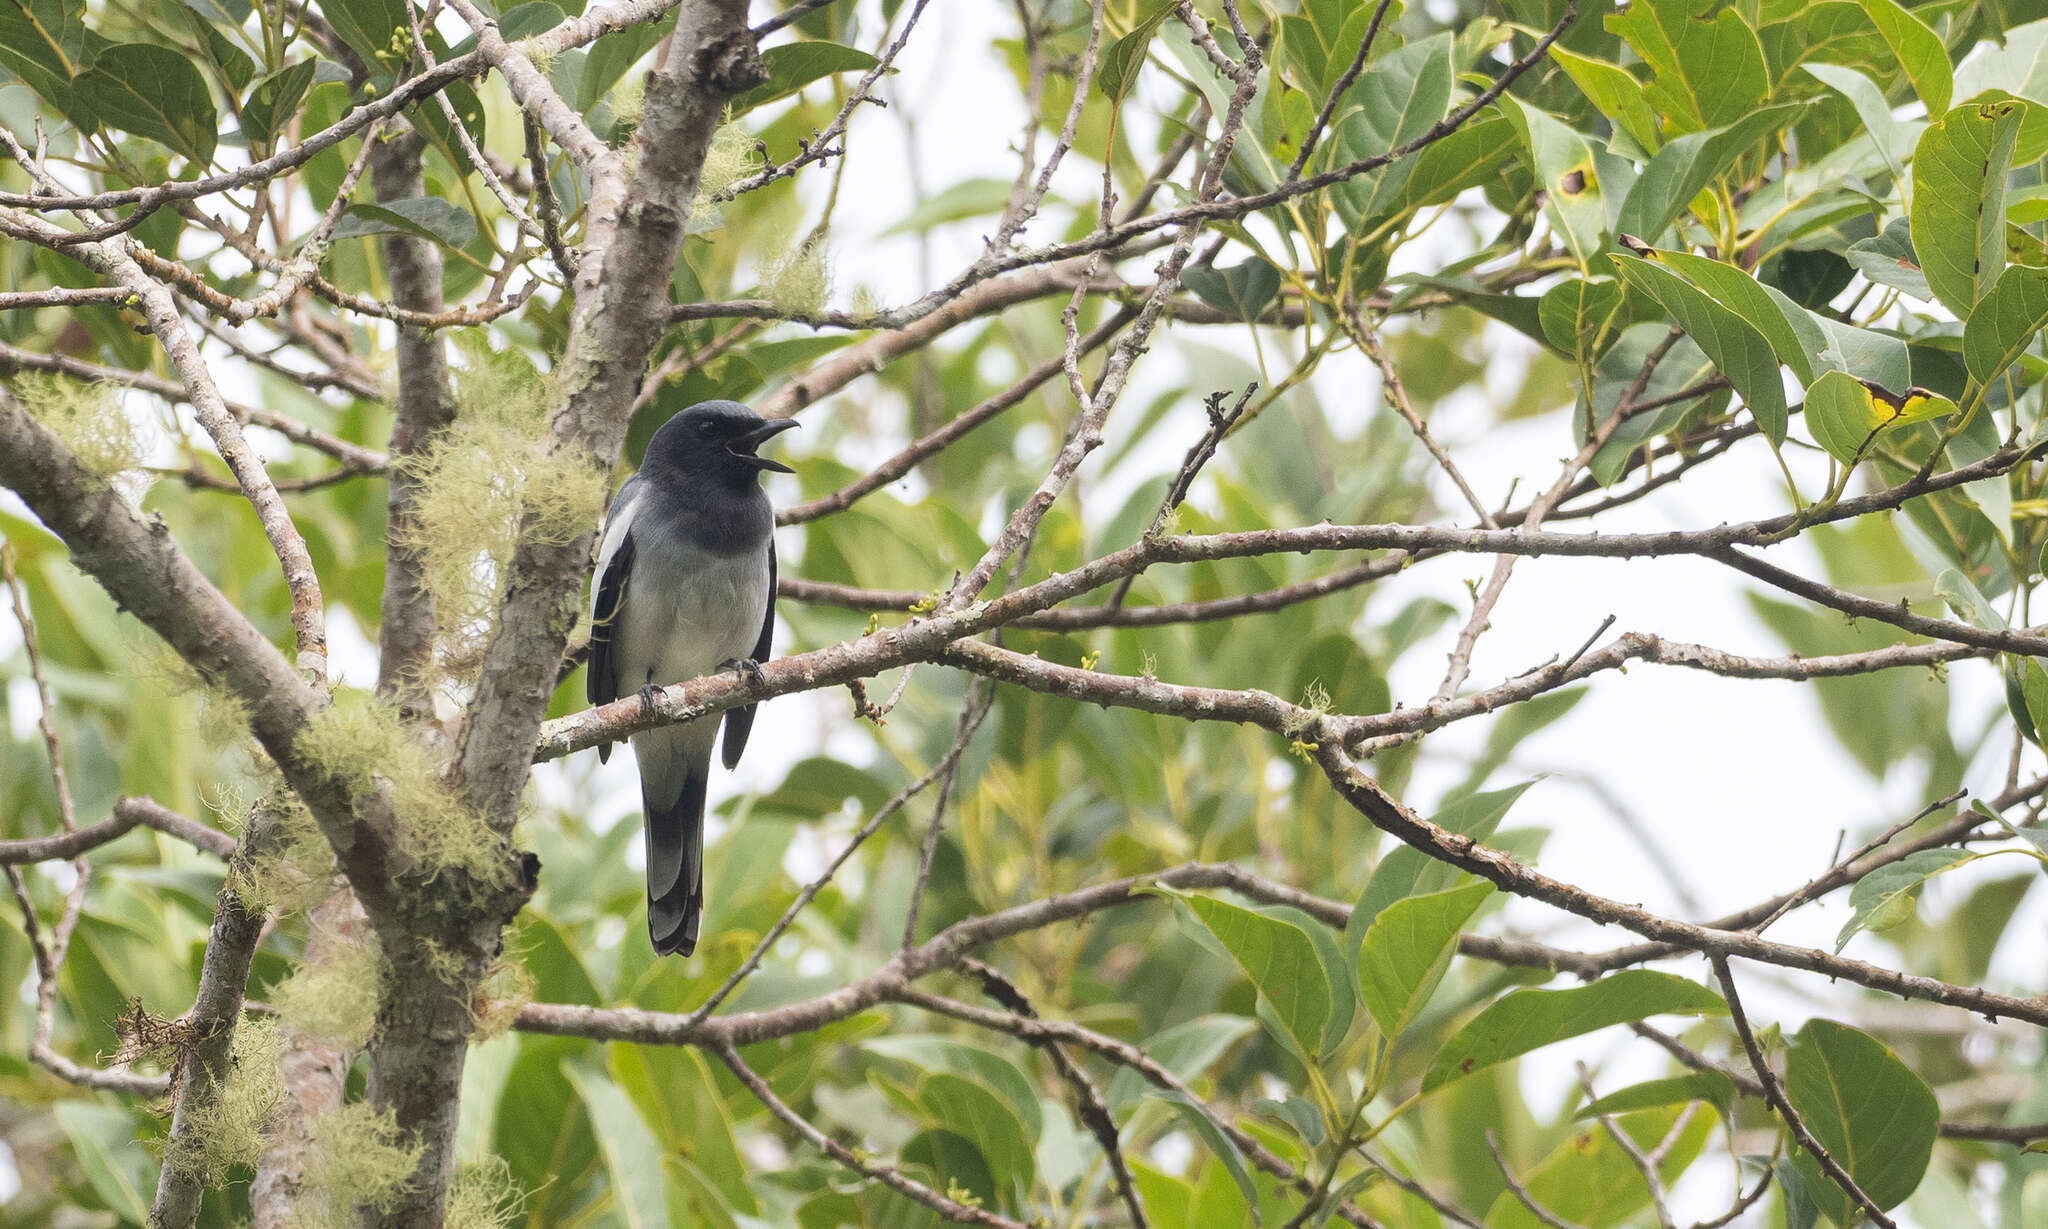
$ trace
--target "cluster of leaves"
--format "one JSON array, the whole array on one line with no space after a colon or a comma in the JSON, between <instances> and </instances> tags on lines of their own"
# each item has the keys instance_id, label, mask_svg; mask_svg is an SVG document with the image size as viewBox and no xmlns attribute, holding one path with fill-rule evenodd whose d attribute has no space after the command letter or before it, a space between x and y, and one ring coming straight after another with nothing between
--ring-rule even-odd
<instances>
[{"instance_id":1,"label":"cluster of leaves","mask_svg":"<svg viewBox=\"0 0 2048 1229\"><path fill-rule=\"evenodd\" d=\"M1184 286L1227 320L1253 322L1256 366L1178 330L1157 342L1170 387L1121 411L1098 466L1132 492L1120 507L1061 503L1043 523L1025 578L1043 577L1140 537L1166 484L1154 440L1207 390L1260 380L1269 390L1175 524L1186 532L1429 516L1419 452L1391 414L1348 436L1312 376L1359 362L1358 312L1395 320L1384 341L1424 408L1509 378L1484 363L1505 327L1541 348L1499 414L1578 408L1560 427L1606 485L1743 440L1803 510L1834 506L1861 473L1889 483L2039 438L2048 300L2048 23L2002 29L1997 5L1881 0L1639 0L1623 14L1592 2L1533 73L1424 151L1217 228L1232 245ZM1697 982L1640 969L1567 990L1454 954L1499 896L1381 837L1268 735L1006 691L960 771L925 928L1181 861L1236 861L1354 910L1341 931L1299 911L1179 893L1004 944L999 960L1039 1010L1132 1042L1271 1152L1390 1224L1438 1226L1439 1213L1356 1159L1359 1143L1495 1227L1535 1224L1482 1144L1489 1130L1539 1203L1588 1227L1640 1223L1654 1195L1599 1114L1645 1149L1663 1141L1667 1187L1767 1116L1724 1076L1683 1072L1540 1115L1522 1096L1519 1059L1545 1045L1661 1014L1693 1018L1689 1039L1731 1054L1721 998ZM515 1033L480 1040L469 1062L453 1223L606 1224L929 1224L930 1211L807 1152L756 1165L775 1124L729 1072L699 1052ZM292 13L222 0L155 13L70 0L0 0L0 116L42 115L57 152L113 188L202 175L318 131L423 67L398 0L330 0L311 9L334 33L325 55ZM836 842L946 751L962 689L929 670L861 756L803 759L769 792L726 809L707 857L716 923L694 963L656 966L639 935L634 825L541 806L524 833L547 869L509 944L540 1002L688 1011L737 967L798 891L784 851ZM1098 1146L1041 1054L1021 1043L881 1008L742 1055L799 1112L941 1190L1024 1218L1081 1219L1114 1204ZM427 495L416 531L459 668L498 601L502 563L520 526L569 535L593 518L601 484L537 443L570 301L541 292L467 348L456 429L414 464ZM2002 1177L2002 1224L2041 1217L2037 1158L1936 1139L1935 1087L2003 1068L1953 1037L1820 1022L1773 1038L1794 1107L1874 1200L1963 1224L1972 1183ZM265 783L204 733L198 700L136 677L136 633L38 528L0 511L36 611L84 814L133 791L189 812ZM833 115L847 75L873 67L843 6L827 6L766 55L770 81L732 103L671 287L678 302L757 295L807 317L834 293L814 200L788 182L718 198ZM1358 589L1245 620L1060 635L1013 631L1010 644L1053 662L1304 696L1352 714L1391 708L1390 672L1445 626L1451 607ZM788 536L804 578L881 589L932 589L982 553L982 517L1042 475L1040 436L1072 407L1043 392L924 465L924 494L880 492ZM2045 543L2039 477L2024 467L1813 538L1832 584L1949 609L1982 628L2022 623ZM131 996L170 1012L191 1001L220 872L177 842L142 834L106 850L60 985L60 1048L106 1050ZM1517 0L1505 15L1390 10L1363 71L1335 100L1304 175L1387 154L1441 125L1565 6ZM61 1223L69 1204L144 1223L160 1124L145 1108L64 1087L27 1065L31 1006L0 994L0 1091L56 1130L0 1129L27 1176L8 1223ZM406 109L426 139L425 193L407 201L352 197L322 271L342 293L377 295L389 281L375 239L402 232L446 247L449 301L479 294L500 266L552 276L515 233L438 105ZM859 476L835 459L941 422L1061 346L1058 303L1029 303L834 403L801 470L806 498ZM1168 4L1117 5L1075 147L1132 190L1198 111L1224 112L1230 90ZM1117 1070L1102 1091L1154 1225L1285 1222L1301 1206L1195 1105ZM894 950L919 857L916 826L886 828L818 899L733 1005L768 1009L845 983ZM1281 186L1375 17L1371 4L1244 5L1267 38L1267 70L1225 177L1238 194ZM1975 983L2034 875L1984 881L1937 921L1921 916L1926 882L1981 855L1930 850L1859 883L1841 942L1873 929L1917 971ZM1935 794L1956 786L1992 733L1958 745L1940 682L1898 672L1816 683L1826 720L1872 776L1910 760ZM678 407L773 389L856 338L703 320L673 329L658 357L680 361L633 425L628 457ZM431 860L464 863L483 840L385 709L348 694L319 738L336 771L390 782ZM158 481L143 499L243 611L282 639L289 604L260 530L211 492ZM364 479L294 496L331 610L375 627L384 562L384 485ZM367 950L304 966L307 920L291 912L257 957L255 982L298 1028L358 1040L377 963ZM1505 711L1435 820L1534 860L1544 829L1500 827L1519 790L1482 792L1526 739L1579 701L1575 690ZM638 124L636 76L673 17L550 58L547 79L614 144ZM117 303L0 317L5 343L147 373L161 362ZM1196 602L1318 576L1315 560L1271 557L1192 565L1140 579L1133 603ZM408 1167L388 1128L354 1107L328 1126L326 1188L371 1200ZM140 449L96 391L8 382L73 442L109 441L96 468L132 469ZM385 408L250 368L266 405L375 448L390 434ZM1798 653L1856 652L1895 642L1892 631L1758 597L1757 615ZM54 830L39 744L0 743L0 836ZM1854 1223L1854 1208L1805 1156L1778 1155L1771 1224ZM444 95L479 146L516 164L522 125L497 85L454 83ZM934 193L895 224L906 234L997 216L1012 185L973 179ZM1088 7L1062 4L1042 35L1046 128L1059 130ZM319 153L289 182L294 244L338 191L360 136ZM60 254L16 244L0 254L8 287L89 286L95 275ZM265 1084L250 1083L219 1133L222 1172L245 1175ZM785 604L795 649L859 636L867 615ZM2048 730L2048 675L2031 659L2010 665L2013 722ZM194 218L162 208L134 230L159 255L190 254ZM574 7L532 0L496 14L508 39L553 30ZM0 931L0 986L33 978L29 944L14 917ZM562 158L546 174L572 226L588 188ZM1420 752L1410 743L1374 760L1380 783L1401 794ZM258 275L228 259L204 267L222 293L259 290ZM244 1185L210 1194L206 1224L247 1214ZM349 345L382 361L382 336L348 322ZM54 913L62 883L37 873L31 892ZM424 31L436 61L471 49ZM1027 86L1024 40L1003 48Z\"/></svg>"}]
</instances>

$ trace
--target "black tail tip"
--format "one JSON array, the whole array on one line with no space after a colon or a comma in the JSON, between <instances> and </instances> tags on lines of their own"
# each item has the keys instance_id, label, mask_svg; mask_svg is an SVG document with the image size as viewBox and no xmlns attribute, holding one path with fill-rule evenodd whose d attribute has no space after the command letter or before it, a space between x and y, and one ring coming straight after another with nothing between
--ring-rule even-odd
<instances>
[{"instance_id":1,"label":"black tail tip","mask_svg":"<svg viewBox=\"0 0 2048 1229\"><path fill-rule=\"evenodd\" d=\"M696 909L689 909L682 919L660 916L664 911L657 908L650 908L649 933L653 948L658 957L673 955L688 957L694 954L699 941L701 913Z\"/></svg>"}]
</instances>

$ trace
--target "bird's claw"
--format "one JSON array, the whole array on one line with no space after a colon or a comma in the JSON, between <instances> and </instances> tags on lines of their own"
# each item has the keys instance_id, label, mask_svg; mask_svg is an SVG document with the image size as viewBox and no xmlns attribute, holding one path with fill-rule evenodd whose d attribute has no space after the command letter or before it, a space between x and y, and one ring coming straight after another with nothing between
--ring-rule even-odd
<instances>
[{"instance_id":1,"label":"bird's claw","mask_svg":"<svg viewBox=\"0 0 2048 1229\"><path fill-rule=\"evenodd\" d=\"M652 710L659 699L663 689L660 685L655 684L650 681L642 686L637 693L638 697L645 708Z\"/></svg>"},{"instance_id":2,"label":"bird's claw","mask_svg":"<svg viewBox=\"0 0 2048 1229\"><path fill-rule=\"evenodd\" d=\"M745 676L754 685L763 685L765 681L760 661L750 658L729 658L719 664L722 670L732 670L737 674Z\"/></svg>"}]
</instances>

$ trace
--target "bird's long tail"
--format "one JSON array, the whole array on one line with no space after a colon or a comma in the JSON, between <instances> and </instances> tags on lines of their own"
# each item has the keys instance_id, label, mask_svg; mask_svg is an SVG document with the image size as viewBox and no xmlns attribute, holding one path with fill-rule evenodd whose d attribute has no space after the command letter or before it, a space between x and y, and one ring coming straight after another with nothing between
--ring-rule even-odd
<instances>
[{"instance_id":1,"label":"bird's long tail","mask_svg":"<svg viewBox=\"0 0 2048 1229\"><path fill-rule=\"evenodd\" d=\"M653 948L658 955L692 955L698 941L703 905L703 820L709 764L690 770L673 805L660 809L644 793L648 925Z\"/></svg>"}]
</instances>

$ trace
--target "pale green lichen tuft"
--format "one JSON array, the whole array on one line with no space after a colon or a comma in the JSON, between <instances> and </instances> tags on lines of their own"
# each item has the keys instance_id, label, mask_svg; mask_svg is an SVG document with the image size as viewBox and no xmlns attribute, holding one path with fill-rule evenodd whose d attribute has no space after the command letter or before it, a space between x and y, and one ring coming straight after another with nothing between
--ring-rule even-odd
<instances>
[{"instance_id":1,"label":"pale green lichen tuft","mask_svg":"<svg viewBox=\"0 0 2048 1229\"><path fill-rule=\"evenodd\" d=\"M812 317L823 309L829 297L831 284L830 268L822 244L814 241L801 244L772 263L762 275L759 293L781 312L794 317Z\"/></svg>"},{"instance_id":2,"label":"pale green lichen tuft","mask_svg":"<svg viewBox=\"0 0 2048 1229\"><path fill-rule=\"evenodd\" d=\"M480 1161L460 1166L451 1182L444 1217L444 1229L505 1229L518 1217L525 1195L513 1178L508 1163L501 1157L491 1154Z\"/></svg>"},{"instance_id":3,"label":"pale green lichen tuft","mask_svg":"<svg viewBox=\"0 0 2048 1229\"><path fill-rule=\"evenodd\" d=\"M758 154L753 140L739 127L728 124L715 132L706 152L700 171L697 200L693 207L693 214L711 208L712 199L731 188L734 184L756 172Z\"/></svg>"},{"instance_id":4,"label":"pale green lichen tuft","mask_svg":"<svg viewBox=\"0 0 2048 1229\"><path fill-rule=\"evenodd\" d=\"M121 625L123 639L131 651L130 667L134 677L150 684L160 694L169 698L192 696L198 705L190 726L203 746L221 752L237 745L256 750L249 726L251 712L241 698L225 687L214 684L178 655L177 651L154 634L124 619Z\"/></svg>"},{"instance_id":5,"label":"pale green lichen tuft","mask_svg":"<svg viewBox=\"0 0 2048 1229\"><path fill-rule=\"evenodd\" d=\"M296 796L280 785L244 813L245 821L229 828L244 836L247 853L231 867L228 882L243 906L258 913L275 909L295 913L309 908L329 894L335 868L331 849L310 812ZM260 842L246 841L247 832L259 818L271 828L268 837Z\"/></svg>"},{"instance_id":6,"label":"pale green lichen tuft","mask_svg":"<svg viewBox=\"0 0 2048 1229\"><path fill-rule=\"evenodd\" d=\"M443 667L459 673L475 664L501 604L508 565L521 539L561 545L592 529L602 510L609 476L585 457L556 448L548 427L548 411L554 401L552 383L519 353L494 351L475 336L458 342L464 361L455 376L458 421L431 446L403 463L416 486L410 524L401 527L397 539L419 560L424 586L435 598L441 626L449 630L442 654Z\"/></svg>"},{"instance_id":7,"label":"pale green lichen tuft","mask_svg":"<svg viewBox=\"0 0 2048 1229\"><path fill-rule=\"evenodd\" d=\"M408 1141L389 1110L379 1110L365 1101L343 1105L318 1116L310 1125L302 1194L288 1222L290 1229L353 1229L360 1210L389 1211L412 1182L422 1150L420 1143Z\"/></svg>"},{"instance_id":8,"label":"pale green lichen tuft","mask_svg":"<svg viewBox=\"0 0 2048 1229\"><path fill-rule=\"evenodd\" d=\"M1332 699L1328 690L1318 679L1312 679L1305 689L1302 706L1318 714L1326 714L1331 711Z\"/></svg>"},{"instance_id":9,"label":"pale green lichen tuft","mask_svg":"<svg viewBox=\"0 0 2048 1229\"><path fill-rule=\"evenodd\" d=\"M345 782L358 791L368 791L382 780L390 789L399 850L430 876L443 869L458 868L481 880L492 881L504 873L503 840L446 784L433 752L406 729L395 706L362 690L338 689L331 705L312 719L294 744L295 751L318 769Z\"/></svg>"},{"instance_id":10,"label":"pale green lichen tuft","mask_svg":"<svg viewBox=\"0 0 2048 1229\"><path fill-rule=\"evenodd\" d=\"M614 122L608 138L613 147L621 146L632 137L643 119L645 106L644 79L634 78L618 85L610 96L609 103Z\"/></svg>"},{"instance_id":11,"label":"pale green lichen tuft","mask_svg":"<svg viewBox=\"0 0 2048 1229\"><path fill-rule=\"evenodd\" d=\"M146 451L144 435L135 419L120 404L119 387L109 382L84 382L53 374L25 372L13 377L12 391L33 417L58 437L86 470L104 478L141 467Z\"/></svg>"},{"instance_id":12,"label":"pale green lichen tuft","mask_svg":"<svg viewBox=\"0 0 2048 1229\"><path fill-rule=\"evenodd\" d=\"M320 960L303 964L288 978L271 989L268 996L279 1017L299 1035L329 1041L347 1049L359 1049L369 1041L383 984L383 960L374 943L363 941L337 941L323 948Z\"/></svg>"},{"instance_id":13,"label":"pale green lichen tuft","mask_svg":"<svg viewBox=\"0 0 2048 1229\"><path fill-rule=\"evenodd\" d=\"M167 1148L163 1164L215 1187L224 1184L235 1167L254 1167L267 1134L277 1121L286 1098L279 1069L285 1043L274 1020L244 1019L236 1029L227 1079L216 1086L211 1097L194 1096L187 1088L184 1115L191 1129Z\"/></svg>"},{"instance_id":14,"label":"pale green lichen tuft","mask_svg":"<svg viewBox=\"0 0 2048 1229\"><path fill-rule=\"evenodd\" d=\"M474 1027L472 1044L489 1040L507 1032L523 1009L534 1000L538 988L534 977L520 962L502 957L488 969L472 997L471 1014Z\"/></svg>"}]
</instances>

